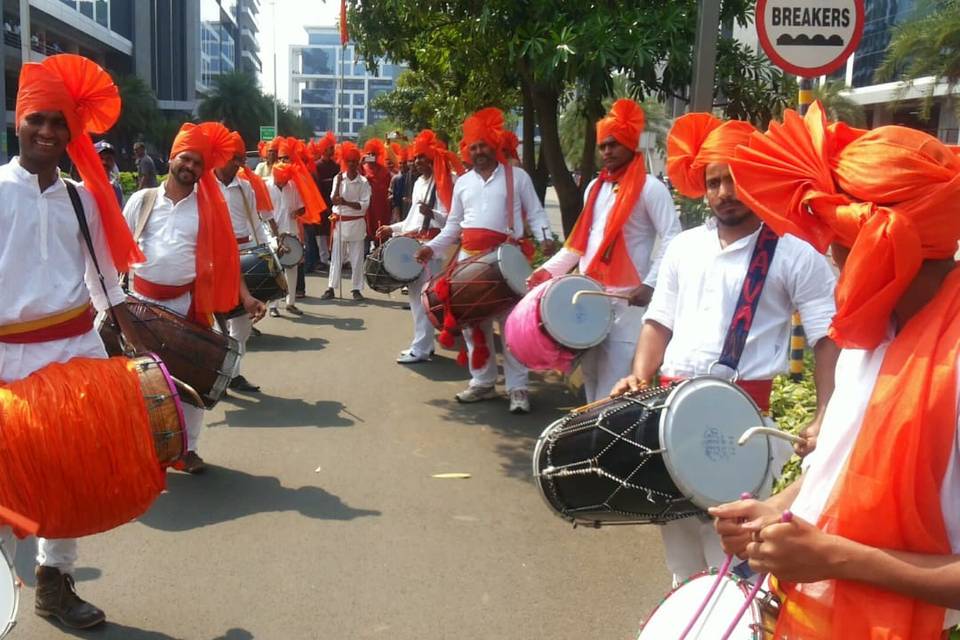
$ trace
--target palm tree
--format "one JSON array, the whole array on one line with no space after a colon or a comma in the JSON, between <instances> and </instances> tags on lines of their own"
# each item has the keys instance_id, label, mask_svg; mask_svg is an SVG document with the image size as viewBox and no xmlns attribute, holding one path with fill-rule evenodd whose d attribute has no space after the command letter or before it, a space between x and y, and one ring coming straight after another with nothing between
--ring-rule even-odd
<instances>
[{"instance_id":1,"label":"palm tree","mask_svg":"<svg viewBox=\"0 0 960 640\"><path fill-rule=\"evenodd\" d=\"M854 127L863 127L866 123L865 115L862 106L843 94L845 86L842 82L827 82L813 88L813 97L821 102L829 119L836 121L842 121Z\"/></svg>"},{"instance_id":2,"label":"palm tree","mask_svg":"<svg viewBox=\"0 0 960 640\"><path fill-rule=\"evenodd\" d=\"M244 72L233 72L214 77L212 89L202 94L197 108L200 119L218 121L232 130L238 130L249 148L254 148L259 136L259 126L273 121L272 108L268 109L268 104L263 95L254 76Z\"/></svg>"},{"instance_id":3,"label":"palm tree","mask_svg":"<svg viewBox=\"0 0 960 640\"><path fill-rule=\"evenodd\" d=\"M876 72L876 79L881 82L901 78L906 82L904 89L920 78L931 77L935 80L926 91L923 107L924 112L928 115L936 85L944 82L948 88L948 94L952 94L960 81L960 0L931 0L926 11L918 11L914 18L899 25L894 29L884 60Z\"/></svg>"},{"instance_id":4,"label":"palm tree","mask_svg":"<svg viewBox=\"0 0 960 640\"><path fill-rule=\"evenodd\" d=\"M114 78L119 92L122 104L122 109L119 119L107 137L119 148L130 148L135 141L145 139L154 142L158 142L153 135L153 128L160 116L156 98L149 85L136 75L128 75Z\"/></svg>"}]
</instances>

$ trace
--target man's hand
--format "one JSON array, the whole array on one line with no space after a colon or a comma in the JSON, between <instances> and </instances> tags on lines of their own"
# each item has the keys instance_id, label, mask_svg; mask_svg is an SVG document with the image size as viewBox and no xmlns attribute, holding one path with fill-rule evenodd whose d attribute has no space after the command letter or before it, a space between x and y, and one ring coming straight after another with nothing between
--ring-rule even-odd
<instances>
[{"instance_id":1,"label":"man's hand","mask_svg":"<svg viewBox=\"0 0 960 640\"><path fill-rule=\"evenodd\" d=\"M333 206L338 206L343 205L344 201L341 195L338 194L333 196L331 202Z\"/></svg>"},{"instance_id":2,"label":"man's hand","mask_svg":"<svg viewBox=\"0 0 960 640\"><path fill-rule=\"evenodd\" d=\"M139 324L135 322L133 316L125 303L120 303L112 308L113 311L120 325L118 329L122 334L127 346L135 353L141 353L149 351L139 332Z\"/></svg>"},{"instance_id":3,"label":"man's hand","mask_svg":"<svg viewBox=\"0 0 960 640\"><path fill-rule=\"evenodd\" d=\"M425 219L432 220L433 214L433 210L428 204L421 202L419 206L419 210L422 216L423 215Z\"/></svg>"},{"instance_id":4,"label":"man's hand","mask_svg":"<svg viewBox=\"0 0 960 640\"><path fill-rule=\"evenodd\" d=\"M542 251L545 256L549 256L555 253L556 249L556 242L551 238L545 238L541 243L541 247Z\"/></svg>"},{"instance_id":5,"label":"man's hand","mask_svg":"<svg viewBox=\"0 0 960 640\"><path fill-rule=\"evenodd\" d=\"M610 393L610 397L616 397L624 394L628 392L638 392L649 387L648 382L633 374L627 376L616 383Z\"/></svg>"},{"instance_id":6,"label":"man's hand","mask_svg":"<svg viewBox=\"0 0 960 640\"><path fill-rule=\"evenodd\" d=\"M648 285L642 284L631 292L628 304L632 306L644 307L648 306L652 298L654 289Z\"/></svg>"},{"instance_id":7,"label":"man's hand","mask_svg":"<svg viewBox=\"0 0 960 640\"><path fill-rule=\"evenodd\" d=\"M245 310L253 321L255 323L262 319L266 315L267 307L263 302L249 294L242 296L242 304Z\"/></svg>"},{"instance_id":8,"label":"man's hand","mask_svg":"<svg viewBox=\"0 0 960 640\"><path fill-rule=\"evenodd\" d=\"M822 423L822 415L818 414L804 429L800 431L799 436L804 441L794 444L794 451L799 457L804 457L811 453L816 447L817 442Z\"/></svg>"},{"instance_id":9,"label":"man's hand","mask_svg":"<svg viewBox=\"0 0 960 640\"><path fill-rule=\"evenodd\" d=\"M417 250L414 256L417 262L421 264L426 264L434 257L434 252L432 248L427 245L424 245Z\"/></svg>"},{"instance_id":10,"label":"man's hand","mask_svg":"<svg viewBox=\"0 0 960 640\"><path fill-rule=\"evenodd\" d=\"M838 536L825 533L813 525L794 516L789 523L776 521L770 524L750 527L755 533L745 548L751 569L758 573L771 573L784 582L803 583L816 582L837 577L837 568L842 562L844 540Z\"/></svg>"},{"instance_id":11,"label":"man's hand","mask_svg":"<svg viewBox=\"0 0 960 640\"><path fill-rule=\"evenodd\" d=\"M552 274L547 270L541 267L535 271L527 278L526 283L528 290L531 290L544 282L548 281L552 278Z\"/></svg>"},{"instance_id":12,"label":"man's hand","mask_svg":"<svg viewBox=\"0 0 960 640\"><path fill-rule=\"evenodd\" d=\"M767 524L779 522L782 515L782 511L767 503L751 499L746 499L713 507L708 510L709 514L715 518L714 527L721 539L721 544L725 553L736 555L742 559L747 559L746 549L751 540L753 531Z\"/></svg>"},{"instance_id":13,"label":"man's hand","mask_svg":"<svg viewBox=\"0 0 960 640\"><path fill-rule=\"evenodd\" d=\"M376 233L376 237L378 241L382 242L389 238L393 236L393 230L390 226L382 225L377 229Z\"/></svg>"}]
</instances>

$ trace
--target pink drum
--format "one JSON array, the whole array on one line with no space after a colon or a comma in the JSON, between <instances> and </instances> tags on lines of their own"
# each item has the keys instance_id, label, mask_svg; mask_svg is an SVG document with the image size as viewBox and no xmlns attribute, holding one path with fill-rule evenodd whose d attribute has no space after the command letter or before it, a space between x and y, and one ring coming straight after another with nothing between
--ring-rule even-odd
<instances>
[{"instance_id":1,"label":"pink drum","mask_svg":"<svg viewBox=\"0 0 960 640\"><path fill-rule=\"evenodd\" d=\"M579 291L602 291L602 286L590 278L578 275L568 275L542 283L526 294L514 308L506 320L504 331L506 346L517 359L528 368L536 371L555 370L565 373L571 373L576 358L584 350L600 344L609 334L613 320L613 312L610 299L603 296L583 296L573 305L573 297Z\"/></svg>"}]
</instances>

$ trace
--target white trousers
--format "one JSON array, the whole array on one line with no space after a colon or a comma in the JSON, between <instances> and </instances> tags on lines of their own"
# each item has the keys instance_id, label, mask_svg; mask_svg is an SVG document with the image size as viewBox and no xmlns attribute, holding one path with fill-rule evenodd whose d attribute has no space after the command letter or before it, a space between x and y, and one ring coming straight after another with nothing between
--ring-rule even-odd
<instances>
[{"instance_id":1,"label":"white trousers","mask_svg":"<svg viewBox=\"0 0 960 640\"><path fill-rule=\"evenodd\" d=\"M608 338L600 344L586 351L580 361L580 365L584 382L584 388L587 402L591 403L601 398L607 397L615 384L631 372L636 342L615 341Z\"/></svg>"},{"instance_id":2,"label":"white trousers","mask_svg":"<svg viewBox=\"0 0 960 640\"><path fill-rule=\"evenodd\" d=\"M413 320L413 339L410 346L410 350L415 357L427 357L434 348L434 328L428 317L427 312L422 302L421 294L428 279L426 269L418 279L408 285L410 309Z\"/></svg>"},{"instance_id":3,"label":"white trousers","mask_svg":"<svg viewBox=\"0 0 960 640\"><path fill-rule=\"evenodd\" d=\"M718 534L715 532L712 521L694 516L668 522L660 527L668 568L673 575L674 585L678 585L694 574L705 571L712 567L717 568L723 564L725 557Z\"/></svg>"},{"instance_id":4,"label":"white trousers","mask_svg":"<svg viewBox=\"0 0 960 640\"><path fill-rule=\"evenodd\" d=\"M495 385L498 370L497 365L493 326L494 321L498 322L502 335L505 322L509 310L494 318L475 325L476 328L464 328L463 333L470 359L471 387L491 387ZM507 348L503 350L506 388L508 392L516 390L526 390L528 385L528 369L521 364ZM480 330L484 332L490 355L485 366L476 370L472 364L472 356L474 349L473 331Z\"/></svg>"},{"instance_id":5,"label":"white trousers","mask_svg":"<svg viewBox=\"0 0 960 640\"><path fill-rule=\"evenodd\" d=\"M239 343L239 357L238 357L232 373L232 378L241 374L241 364L246 351L247 342L251 334L253 326L253 320L245 313L242 315L228 320L227 324L229 335Z\"/></svg>"},{"instance_id":6,"label":"white trousers","mask_svg":"<svg viewBox=\"0 0 960 640\"><path fill-rule=\"evenodd\" d=\"M183 410L187 435L187 450L196 452L203 427L204 409L183 402Z\"/></svg>"},{"instance_id":7,"label":"white trousers","mask_svg":"<svg viewBox=\"0 0 960 640\"><path fill-rule=\"evenodd\" d=\"M319 252L319 261L322 263L329 263L331 258L330 251L328 247L329 236L325 235L317 235L317 240Z\"/></svg>"},{"instance_id":8,"label":"white trousers","mask_svg":"<svg viewBox=\"0 0 960 640\"><path fill-rule=\"evenodd\" d=\"M295 301L297 277L297 266L284 269L284 276L287 287L287 294L284 301L287 306L295 305ZM270 302L268 306L273 309L278 308L280 304L280 300L275 300Z\"/></svg>"},{"instance_id":9,"label":"white trousers","mask_svg":"<svg viewBox=\"0 0 960 640\"><path fill-rule=\"evenodd\" d=\"M76 538L62 539L53 539L37 538L37 555L35 560L38 565L57 568L62 573L72 573L78 557L78 542ZM0 527L0 544L12 562L16 556L17 540L12 531L9 527Z\"/></svg>"},{"instance_id":10,"label":"white trousers","mask_svg":"<svg viewBox=\"0 0 960 640\"><path fill-rule=\"evenodd\" d=\"M338 240L339 228L334 234L332 246L332 255L330 261L328 287L334 289L338 288L341 279L342 265L345 257L351 264L351 290L362 290L364 281L363 275L364 259L364 240L350 241L346 240L342 242L344 256L341 255L340 244Z\"/></svg>"}]
</instances>

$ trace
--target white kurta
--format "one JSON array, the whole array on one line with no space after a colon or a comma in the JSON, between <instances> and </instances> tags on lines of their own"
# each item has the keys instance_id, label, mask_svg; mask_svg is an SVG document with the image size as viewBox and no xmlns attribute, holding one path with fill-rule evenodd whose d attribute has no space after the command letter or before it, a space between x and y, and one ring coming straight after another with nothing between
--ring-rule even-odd
<instances>
[{"instance_id":1,"label":"white kurta","mask_svg":"<svg viewBox=\"0 0 960 640\"><path fill-rule=\"evenodd\" d=\"M125 295L112 275L115 270L96 204L91 195L80 185L78 189L99 264L105 276L107 296L103 294L93 262L87 250L64 182L60 179L41 193L37 176L20 167L18 157L0 168L0 229L0 283L4 304L0 306L0 326L40 319L91 302L100 311L124 301ZM97 332L92 330L82 335L66 339L30 344L0 344L0 383L19 380L50 364L66 362L75 357L104 358L106 354ZM36 562L70 573L77 559L77 543L75 539L50 540L40 538ZM0 526L0 541L12 557L17 542L9 528Z\"/></svg>"},{"instance_id":2,"label":"white kurta","mask_svg":"<svg viewBox=\"0 0 960 640\"><path fill-rule=\"evenodd\" d=\"M451 209L444 227L438 236L425 245L433 249L435 255L441 255L459 241L463 229L489 229L520 240L524 233L523 215L536 238L552 237L549 220L538 198L528 174L518 167L513 167L513 212L507 212L507 185L504 165L499 164L486 181L474 170L459 177L454 187ZM502 329L508 311L497 317L464 329L463 333L470 359L471 387L493 387L497 377L497 367L493 337L493 322L498 321ZM506 348L503 354L507 391L526 390L528 382L528 371ZM479 369L472 367L473 337L474 331L483 331L490 354L485 366ZM467 255L461 252L458 259L466 259Z\"/></svg>"},{"instance_id":3,"label":"white kurta","mask_svg":"<svg viewBox=\"0 0 960 640\"><path fill-rule=\"evenodd\" d=\"M175 286L183 285L194 281L196 277L196 249L199 224L199 216L196 191L176 203L166 196L165 188L161 186L151 215L138 241L147 261L132 271L132 279L140 276L156 284ZM203 409L184 403L183 408L187 431L187 449L195 452L202 429ZM192 299L191 293L187 293L169 300L157 300L137 293L142 299L162 305L183 316L187 315ZM131 231L135 230L145 190L141 190L131 196L123 212Z\"/></svg>"},{"instance_id":4,"label":"white kurta","mask_svg":"<svg viewBox=\"0 0 960 640\"><path fill-rule=\"evenodd\" d=\"M804 461L805 475L801 489L790 510L797 516L815 525L845 467L858 437L890 340L871 351L859 350L842 350L835 370L836 388L826 409L816 449ZM960 419L940 495L941 508L953 554L960 554L960 442ZM960 624L960 611L948 611L945 628ZM877 455L898 455L893 451L883 451ZM957 364L958 386L960 390L960 363Z\"/></svg>"},{"instance_id":5,"label":"white kurta","mask_svg":"<svg viewBox=\"0 0 960 640\"><path fill-rule=\"evenodd\" d=\"M346 172L335 177L331 193L331 198L338 194L346 201L360 203L360 210L343 205L336 205L332 207L334 214L350 217L361 216L353 220L338 220L335 224L331 243L332 251L328 283L328 288L334 289L340 284L343 260L349 260L351 267L351 290L360 292L364 286L363 268L366 233L366 222L365 215L369 206L372 192L371 185L365 177L359 174L353 179L348 178Z\"/></svg>"},{"instance_id":6,"label":"white kurta","mask_svg":"<svg viewBox=\"0 0 960 640\"><path fill-rule=\"evenodd\" d=\"M434 330L422 302L421 294L426 283L438 270L438 260L432 260L431 264L432 268L425 268L419 278L408 285L409 304L413 321L413 338L409 349L415 356L423 358L428 356L434 347ZM420 210L420 203L429 204L430 196L435 184L433 177L420 176L415 182L412 192L412 202L405 220L389 225L395 234L417 233L421 230L424 218ZM442 229L446 222L447 210L438 197L433 207L435 212L430 221L429 228Z\"/></svg>"},{"instance_id":7,"label":"white kurta","mask_svg":"<svg viewBox=\"0 0 960 640\"><path fill-rule=\"evenodd\" d=\"M622 232L629 256L644 285L655 287L660 263L668 245L681 229L673 198L665 185L653 176L647 176L641 193L630 216L623 225ZM630 373L635 348L642 324L644 308L628 306L626 299L611 299L614 313L614 322L609 335L603 342L585 353L580 361L587 401L592 402L608 394L616 382ZM612 183L602 183L597 197L593 219L584 255L563 247L542 266L555 277L564 275L576 266L584 274L602 244L608 218L617 197ZM585 204L596 183L596 179L589 184L584 196ZM610 291L629 293L630 287L606 287Z\"/></svg>"},{"instance_id":8,"label":"white kurta","mask_svg":"<svg viewBox=\"0 0 960 640\"><path fill-rule=\"evenodd\" d=\"M263 244L267 241L257 213L255 195L252 187L248 181L235 177L231 183L225 185L218 178L217 182L228 208L235 237L240 238L249 238L248 242L240 246L251 246L255 244Z\"/></svg>"}]
</instances>

